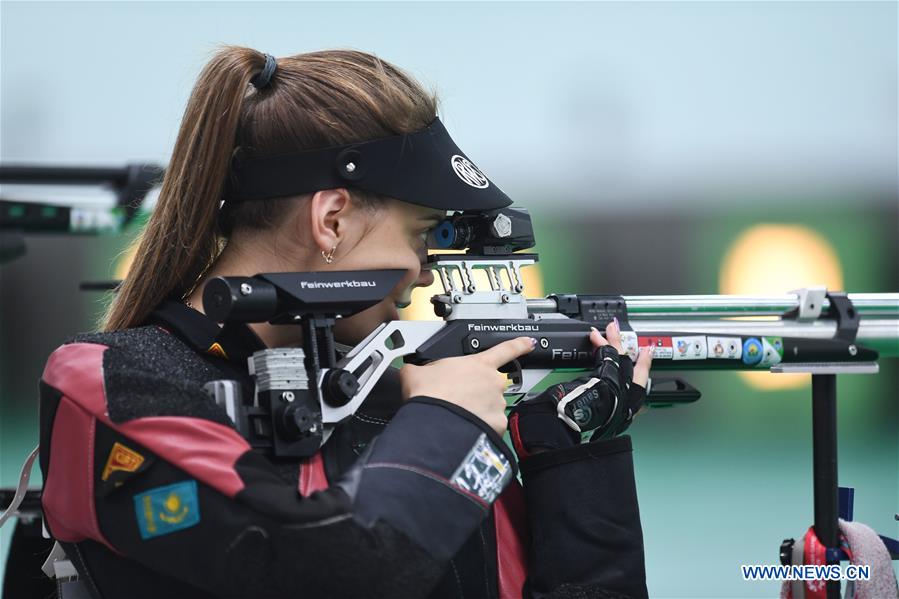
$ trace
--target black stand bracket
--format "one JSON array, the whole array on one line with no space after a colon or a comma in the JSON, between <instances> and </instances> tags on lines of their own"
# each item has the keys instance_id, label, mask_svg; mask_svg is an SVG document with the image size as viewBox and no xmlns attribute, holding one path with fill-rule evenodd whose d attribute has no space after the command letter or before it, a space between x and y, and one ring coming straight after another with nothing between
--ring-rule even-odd
<instances>
[{"instance_id":1,"label":"black stand bracket","mask_svg":"<svg viewBox=\"0 0 899 599\"><path fill-rule=\"evenodd\" d=\"M836 374L873 374L879 371L877 362L856 362L858 363L780 364L770 368L773 373L810 373L812 380L813 477L814 511L814 531L819 540L826 548L826 564L839 564L841 552L839 545L839 516L837 447ZM851 342L855 341L860 319L846 293L827 293L836 323L835 338ZM826 599L840 599L840 580L826 582Z\"/></svg>"}]
</instances>

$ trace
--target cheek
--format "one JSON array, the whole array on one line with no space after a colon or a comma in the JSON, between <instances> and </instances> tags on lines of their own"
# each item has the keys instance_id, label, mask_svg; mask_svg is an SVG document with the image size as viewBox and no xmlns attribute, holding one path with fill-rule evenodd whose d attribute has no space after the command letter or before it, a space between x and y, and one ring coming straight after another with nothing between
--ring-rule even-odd
<instances>
[{"instance_id":1,"label":"cheek","mask_svg":"<svg viewBox=\"0 0 899 599\"><path fill-rule=\"evenodd\" d=\"M389 294L386 301L393 313L383 314L384 319L396 318L393 302L409 303L412 287L420 282L421 262L426 253L421 246L418 235L413 235L413 230L403 210L392 212L388 210L378 214L376 224L366 232L352 249L337 265L338 269L352 270L375 269L397 269L405 271L397 285Z\"/></svg>"},{"instance_id":2,"label":"cheek","mask_svg":"<svg viewBox=\"0 0 899 599\"><path fill-rule=\"evenodd\" d=\"M405 233L394 233L387 236L382 236L378 242L368 245L368 249L362 253L363 258L368 264L367 268L394 269L401 269L407 271L396 288L400 293L416 282L421 270L421 258L409 242Z\"/></svg>"},{"instance_id":3,"label":"cheek","mask_svg":"<svg viewBox=\"0 0 899 599\"><path fill-rule=\"evenodd\" d=\"M385 227L369 234L345 258L345 263L357 268L392 268L413 269L417 270L420 266L420 257L410 241L406 232L397 230L392 227Z\"/></svg>"}]
</instances>

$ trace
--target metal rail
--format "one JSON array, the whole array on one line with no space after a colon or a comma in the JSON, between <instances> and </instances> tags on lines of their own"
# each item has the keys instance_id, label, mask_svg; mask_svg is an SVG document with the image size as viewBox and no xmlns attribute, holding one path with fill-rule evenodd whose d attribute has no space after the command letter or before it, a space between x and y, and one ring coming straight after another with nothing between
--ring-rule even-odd
<instances>
[{"instance_id":1,"label":"metal rail","mask_svg":"<svg viewBox=\"0 0 899 599\"><path fill-rule=\"evenodd\" d=\"M751 316L779 316L799 309L800 301L797 293L771 296L719 295L622 296L626 302L629 318L681 318L685 316L700 318L717 318ZM899 293L851 293L847 296L861 316L888 316L899 317ZM551 298L528 299L528 310L537 313L557 311L556 301ZM821 312L826 315L830 310L830 300L824 299Z\"/></svg>"}]
</instances>

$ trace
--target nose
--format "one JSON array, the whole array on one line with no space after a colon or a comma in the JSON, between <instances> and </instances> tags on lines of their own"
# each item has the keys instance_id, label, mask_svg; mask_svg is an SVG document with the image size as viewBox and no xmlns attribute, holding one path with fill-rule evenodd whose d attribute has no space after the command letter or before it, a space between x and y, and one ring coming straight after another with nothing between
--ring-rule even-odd
<instances>
[{"instance_id":1,"label":"nose","mask_svg":"<svg viewBox=\"0 0 899 599\"><path fill-rule=\"evenodd\" d=\"M434 283L435 278L433 272L429 269L425 269L423 268L420 273L415 285L416 287L420 286L425 287L429 286Z\"/></svg>"}]
</instances>

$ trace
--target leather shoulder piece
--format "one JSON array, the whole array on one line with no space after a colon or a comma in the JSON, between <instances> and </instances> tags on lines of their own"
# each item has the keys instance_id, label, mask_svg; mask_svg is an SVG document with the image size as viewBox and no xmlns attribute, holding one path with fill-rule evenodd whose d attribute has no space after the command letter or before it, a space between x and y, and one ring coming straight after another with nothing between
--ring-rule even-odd
<instances>
[{"instance_id":1,"label":"leather shoulder piece","mask_svg":"<svg viewBox=\"0 0 899 599\"><path fill-rule=\"evenodd\" d=\"M200 418L231 426L231 422L226 413L202 390L204 383L221 378L233 378L233 374L226 375L212 366L177 337L153 325L107 333L77 335L70 343L88 343L106 346L107 350L103 354L103 377L110 420L117 423L150 416L186 416Z\"/></svg>"}]
</instances>

